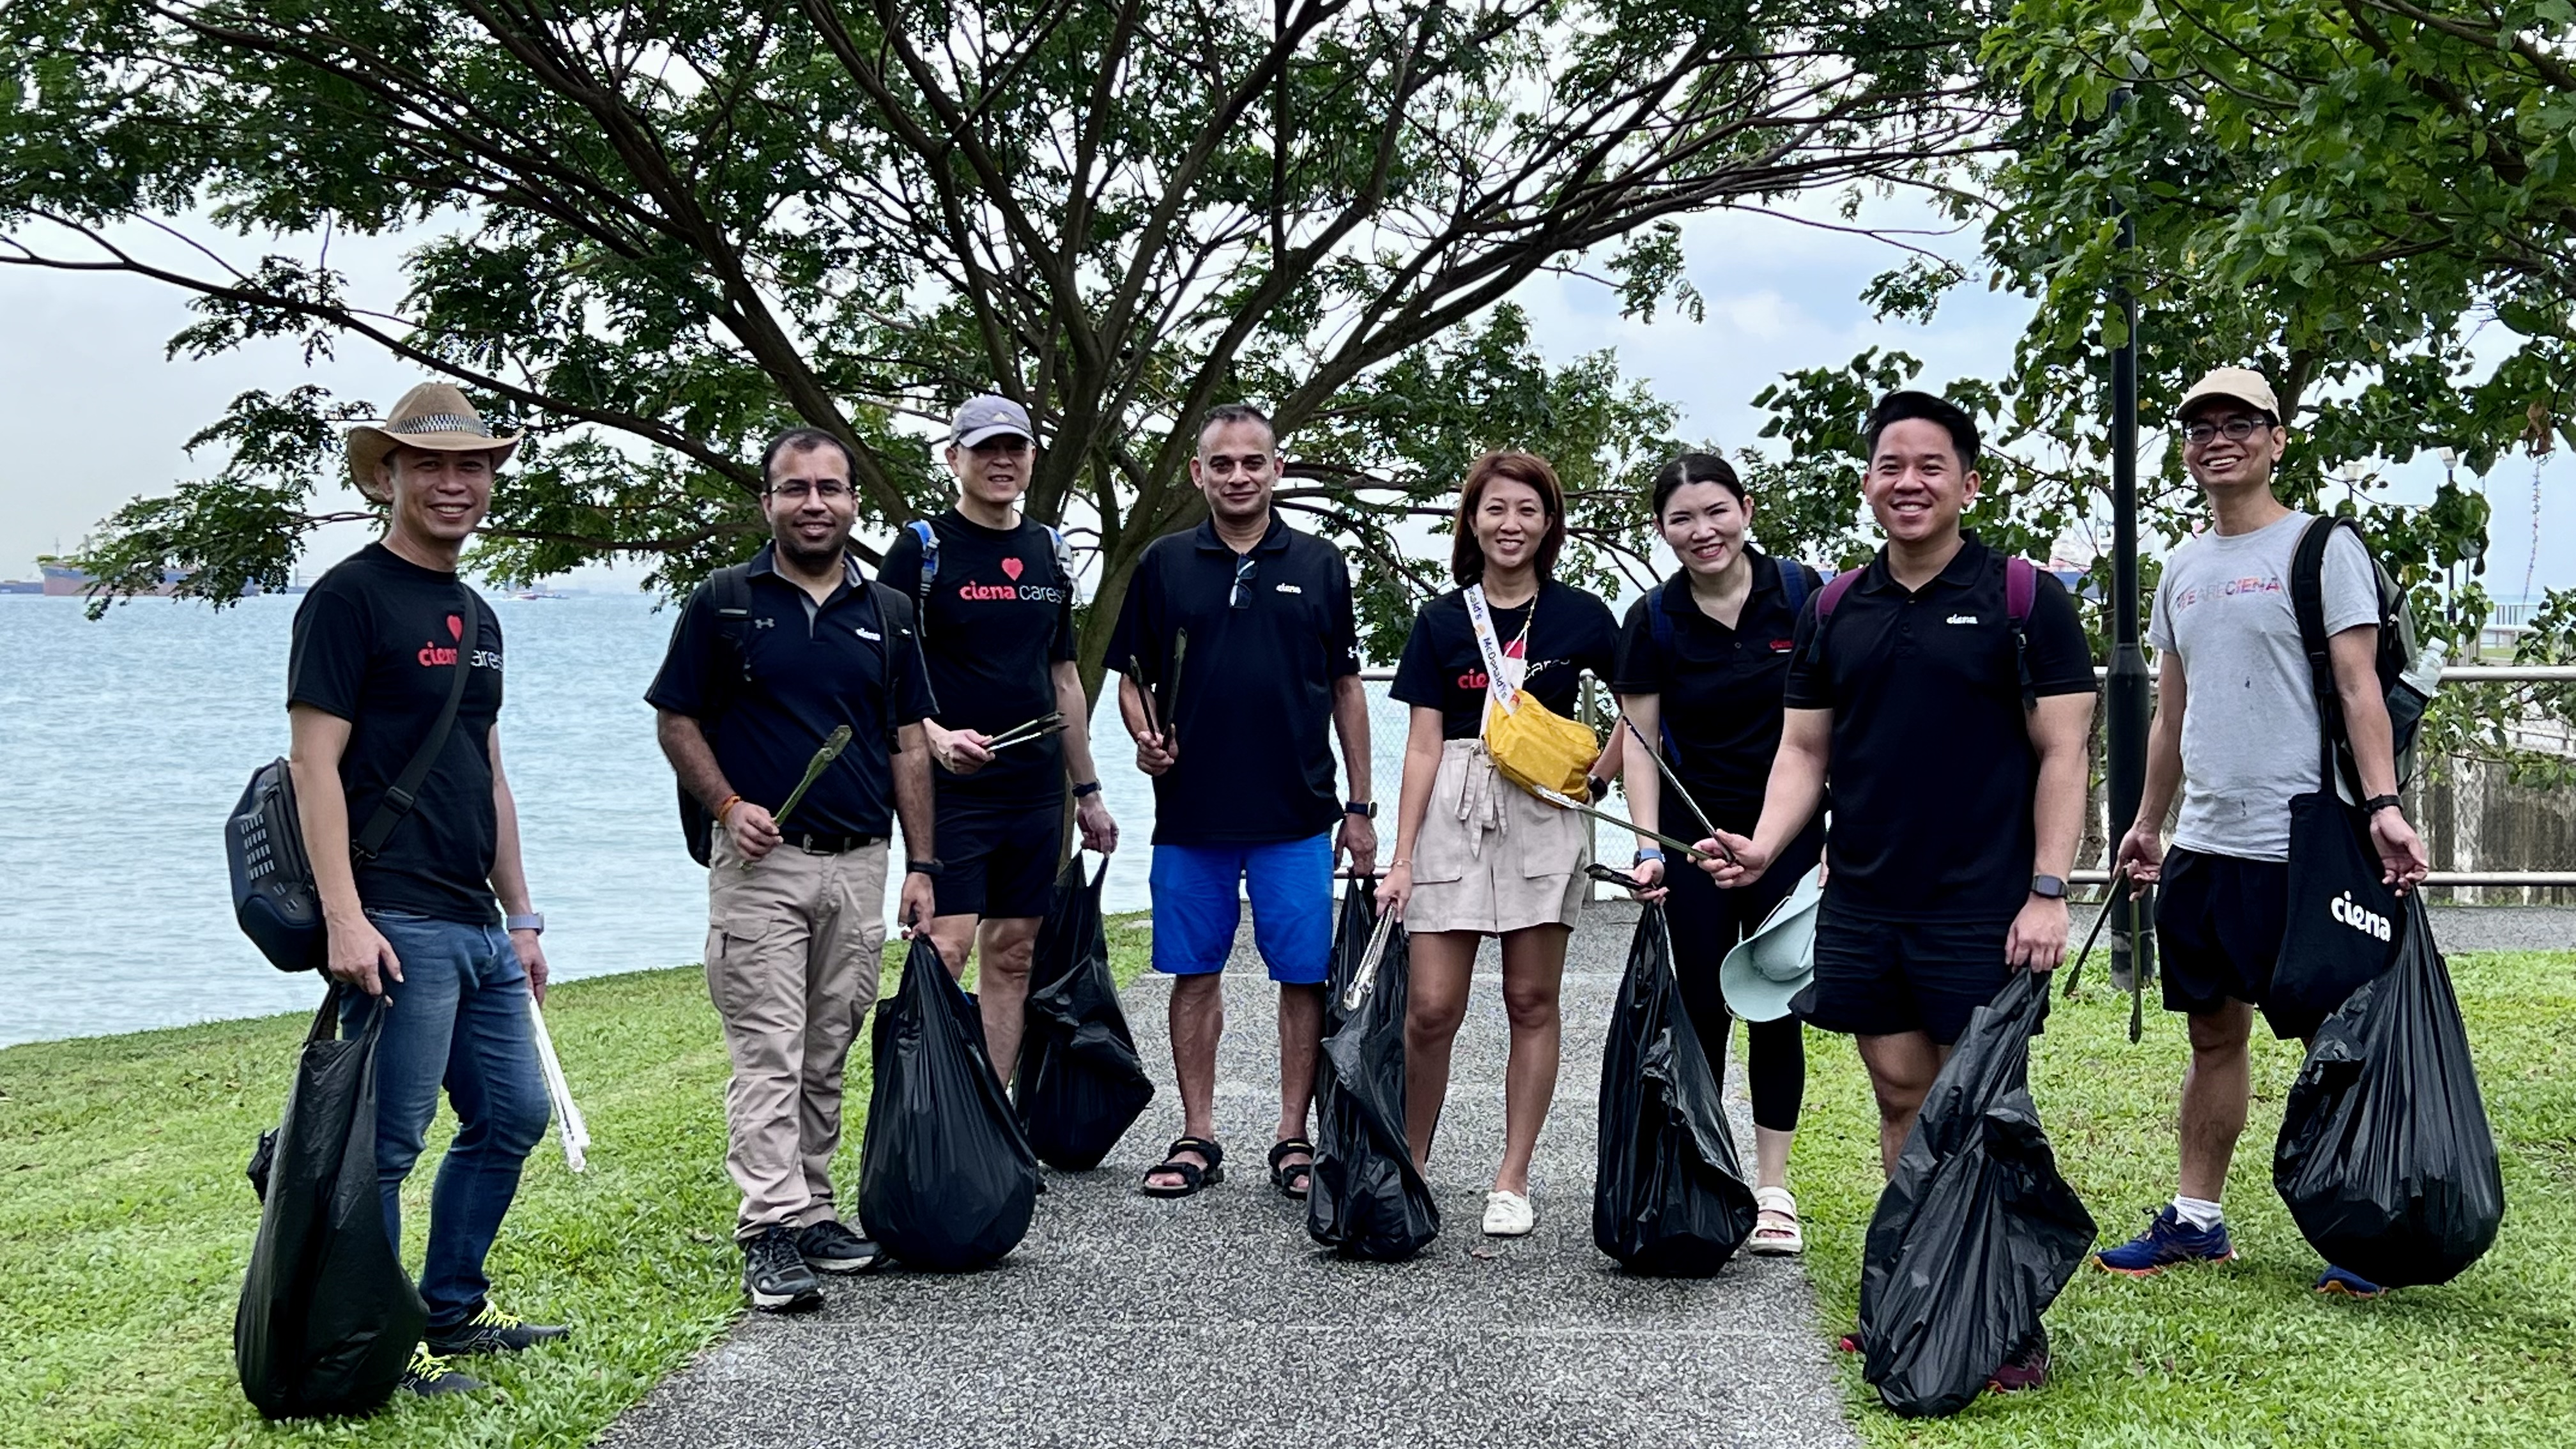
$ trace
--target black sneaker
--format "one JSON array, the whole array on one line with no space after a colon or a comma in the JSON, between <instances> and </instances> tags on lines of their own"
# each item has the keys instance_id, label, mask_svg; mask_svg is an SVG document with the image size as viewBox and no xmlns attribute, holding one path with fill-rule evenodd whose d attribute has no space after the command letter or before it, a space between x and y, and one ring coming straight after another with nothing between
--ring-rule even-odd
<instances>
[{"instance_id":1,"label":"black sneaker","mask_svg":"<svg viewBox=\"0 0 2576 1449\"><path fill-rule=\"evenodd\" d=\"M399 1382L400 1388L424 1397L433 1397L476 1392L487 1387L482 1381L451 1369L443 1358L433 1353L424 1344L417 1346Z\"/></svg>"},{"instance_id":2,"label":"black sneaker","mask_svg":"<svg viewBox=\"0 0 2576 1449\"><path fill-rule=\"evenodd\" d=\"M822 1301L818 1278L799 1253L791 1229L774 1224L743 1244L745 1263L743 1284L755 1309L776 1312L816 1306Z\"/></svg>"},{"instance_id":3,"label":"black sneaker","mask_svg":"<svg viewBox=\"0 0 2576 1449\"><path fill-rule=\"evenodd\" d=\"M424 1342L433 1355L452 1356L520 1351L541 1343L567 1337L569 1330L566 1326L529 1324L515 1315L499 1309L487 1301L473 1318L450 1329L429 1329Z\"/></svg>"},{"instance_id":4,"label":"black sneaker","mask_svg":"<svg viewBox=\"0 0 2576 1449\"><path fill-rule=\"evenodd\" d=\"M807 1266L818 1272L844 1274L864 1271L876 1265L881 1255L880 1246L836 1220L825 1220L797 1230L794 1245Z\"/></svg>"}]
</instances>

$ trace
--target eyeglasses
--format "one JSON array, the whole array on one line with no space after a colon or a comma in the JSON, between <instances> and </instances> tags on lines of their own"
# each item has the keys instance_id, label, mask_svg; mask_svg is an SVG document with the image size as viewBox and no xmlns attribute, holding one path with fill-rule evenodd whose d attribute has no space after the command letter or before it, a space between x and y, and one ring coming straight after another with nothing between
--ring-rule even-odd
<instances>
[{"instance_id":1,"label":"eyeglasses","mask_svg":"<svg viewBox=\"0 0 2576 1449\"><path fill-rule=\"evenodd\" d=\"M1256 561L1251 554L1239 556L1236 566L1230 598L1230 608L1239 609L1247 607L1250 596L1249 586L1256 574Z\"/></svg>"},{"instance_id":2,"label":"eyeglasses","mask_svg":"<svg viewBox=\"0 0 2576 1449\"><path fill-rule=\"evenodd\" d=\"M2205 444L2222 435L2231 442L2243 442L2256 431L2274 426L2268 418L2234 415L2221 422L2198 420L2183 424L2182 435L2188 443L2196 445Z\"/></svg>"},{"instance_id":3,"label":"eyeglasses","mask_svg":"<svg viewBox=\"0 0 2576 1449\"><path fill-rule=\"evenodd\" d=\"M774 497L793 502L800 502L811 496L830 501L850 496L852 489L842 481L825 479L809 485L801 480L771 485L769 491Z\"/></svg>"}]
</instances>

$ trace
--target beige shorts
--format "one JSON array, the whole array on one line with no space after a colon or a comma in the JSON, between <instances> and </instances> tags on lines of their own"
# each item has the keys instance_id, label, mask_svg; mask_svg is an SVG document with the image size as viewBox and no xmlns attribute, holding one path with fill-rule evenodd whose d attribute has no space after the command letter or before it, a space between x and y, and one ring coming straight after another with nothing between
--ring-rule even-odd
<instances>
[{"instance_id":1,"label":"beige shorts","mask_svg":"<svg viewBox=\"0 0 2576 1449\"><path fill-rule=\"evenodd\" d=\"M1403 922L1411 933L1466 931L1494 934L1547 924L1573 926L1591 892L1583 871L1592 851L1588 817L1550 805L1501 777L1481 740L1445 741L1429 805L1413 849L1413 890Z\"/></svg>"}]
</instances>

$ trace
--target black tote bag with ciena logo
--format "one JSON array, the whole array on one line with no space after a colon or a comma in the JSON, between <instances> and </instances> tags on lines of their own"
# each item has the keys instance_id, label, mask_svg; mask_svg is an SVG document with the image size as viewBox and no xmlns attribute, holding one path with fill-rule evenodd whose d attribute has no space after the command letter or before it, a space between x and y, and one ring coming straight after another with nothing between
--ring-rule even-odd
<instances>
[{"instance_id":1,"label":"black tote bag with ciena logo","mask_svg":"<svg viewBox=\"0 0 2576 1449\"><path fill-rule=\"evenodd\" d=\"M2355 990L2380 975L2395 958L2401 910L2397 894L2382 882L2382 870L2364 812L2344 802L2337 792L2337 739L2343 735L2343 719L2329 661L2321 654L2311 654L2313 681L2319 712L2319 784L2316 791L2292 798L2285 925L2265 1012L2279 1037L2308 1038ZM2353 794L2363 794L2356 779Z\"/></svg>"}]
</instances>

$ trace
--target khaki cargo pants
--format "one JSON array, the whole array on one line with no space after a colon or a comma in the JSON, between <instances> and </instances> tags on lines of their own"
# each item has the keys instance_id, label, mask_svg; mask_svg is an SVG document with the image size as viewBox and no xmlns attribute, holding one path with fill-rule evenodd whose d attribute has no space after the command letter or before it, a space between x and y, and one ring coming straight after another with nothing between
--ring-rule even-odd
<instances>
[{"instance_id":1,"label":"khaki cargo pants","mask_svg":"<svg viewBox=\"0 0 2576 1449\"><path fill-rule=\"evenodd\" d=\"M708 871L710 923L705 964L711 997L722 1019L733 1072L727 1091L728 1173L743 1195L736 1236L746 1240L773 1224L802 1227L836 1218L828 1167L841 1138L844 1067L860 1025L877 997L885 929L882 914L888 855L885 842L836 854L811 854L792 844L781 845L748 869L726 831L717 830Z\"/></svg>"}]
</instances>

